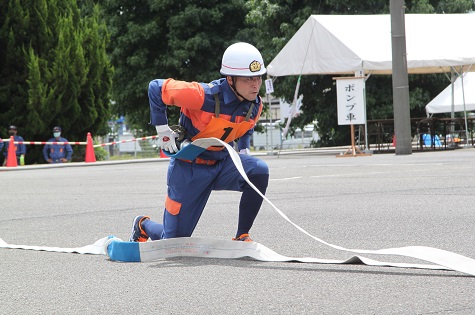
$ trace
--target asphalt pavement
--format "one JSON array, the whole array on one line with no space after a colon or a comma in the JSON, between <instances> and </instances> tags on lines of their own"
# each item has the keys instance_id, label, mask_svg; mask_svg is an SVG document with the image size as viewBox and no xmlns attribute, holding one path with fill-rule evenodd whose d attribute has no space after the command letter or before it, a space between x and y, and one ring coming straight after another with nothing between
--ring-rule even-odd
<instances>
[{"instance_id":1,"label":"asphalt pavement","mask_svg":"<svg viewBox=\"0 0 475 315\"><path fill-rule=\"evenodd\" d=\"M356 265L259 262L249 259L173 258L146 263L122 263L110 261L106 256L59 253L13 249L0 249L0 314L475 314L475 278L460 272ZM376 154L372 156L337 158L335 152L307 151L296 154L259 156L269 164L271 174L267 197L294 222L316 237L345 248L374 249L415 245L431 246L475 258L475 212L475 149L414 153L410 155ZM29 166L10 171L0 167L0 238L11 244L68 247L78 247L94 243L98 239L111 235L127 240L135 215L145 214L160 222L166 191L166 158L127 163L79 163L65 167ZM265 202L250 234L254 240L283 255L343 260L355 255L322 244L304 234L288 223L269 204ZM231 239L235 233L240 193L218 191L213 193L193 236L214 239ZM425 261L397 256L362 255L368 258L392 262L421 263Z\"/></svg>"}]
</instances>

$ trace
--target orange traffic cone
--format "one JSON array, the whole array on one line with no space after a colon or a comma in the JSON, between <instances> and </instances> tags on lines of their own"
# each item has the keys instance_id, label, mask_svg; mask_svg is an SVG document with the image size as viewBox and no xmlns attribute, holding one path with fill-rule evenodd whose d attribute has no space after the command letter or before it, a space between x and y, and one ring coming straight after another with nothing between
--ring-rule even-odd
<instances>
[{"instance_id":1,"label":"orange traffic cone","mask_svg":"<svg viewBox=\"0 0 475 315\"><path fill-rule=\"evenodd\" d=\"M16 167L18 166L16 154L16 147L14 143L14 138L12 135L10 138L8 152L7 158L6 167Z\"/></svg>"},{"instance_id":2,"label":"orange traffic cone","mask_svg":"<svg viewBox=\"0 0 475 315\"><path fill-rule=\"evenodd\" d=\"M96 162L96 158L95 156L92 138L90 133L88 131L87 136L87 141L85 158L85 162L88 163L92 162Z\"/></svg>"},{"instance_id":3,"label":"orange traffic cone","mask_svg":"<svg viewBox=\"0 0 475 315\"><path fill-rule=\"evenodd\" d=\"M166 156L161 148L160 150L160 158L169 158L167 155Z\"/></svg>"}]
</instances>

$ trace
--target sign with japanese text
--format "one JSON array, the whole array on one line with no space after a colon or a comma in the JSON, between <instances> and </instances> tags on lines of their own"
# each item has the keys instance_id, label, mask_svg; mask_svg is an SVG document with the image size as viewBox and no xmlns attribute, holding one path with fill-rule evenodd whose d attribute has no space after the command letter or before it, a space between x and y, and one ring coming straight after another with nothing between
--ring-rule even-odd
<instances>
[{"instance_id":1,"label":"sign with japanese text","mask_svg":"<svg viewBox=\"0 0 475 315\"><path fill-rule=\"evenodd\" d=\"M365 89L365 82L364 78L348 78L344 77L336 79L337 87L337 100L338 122L339 125L352 125L365 124L366 119L365 108L365 101L364 97Z\"/></svg>"},{"instance_id":2,"label":"sign with japanese text","mask_svg":"<svg viewBox=\"0 0 475 315\"><path fill-rule=\"evenodd\" d=\"M270 94L274 92L273 84L272 79L267 79L266 81L265 79L266 93L266 94Z\"/></svg>"}]
</instances>

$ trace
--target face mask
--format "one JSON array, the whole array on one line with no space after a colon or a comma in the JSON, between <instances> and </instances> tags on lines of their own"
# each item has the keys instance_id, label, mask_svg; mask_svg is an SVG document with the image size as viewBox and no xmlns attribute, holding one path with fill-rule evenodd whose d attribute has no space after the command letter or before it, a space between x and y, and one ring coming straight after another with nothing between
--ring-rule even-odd
<instances>
[{"instance_id":1,"label":"face mask","mask_svg":"<svg viewBox=\"0 0 475 315\"><path fill-rule=\"evenodd\" d=\"M55 138L60 137L61 133L59 132L54 132L53 134Z\"/></svg>"},{"instance_id":2,"label":"face mask","mask_svg":"<svg viewBox=\"0 0 475 315\"><path fill-rule=\"evenodd\" d=\"M15 132L13 131L9 131L9 135L12 136L16 135L15 134Z\"/></svg>"}]
</instances>

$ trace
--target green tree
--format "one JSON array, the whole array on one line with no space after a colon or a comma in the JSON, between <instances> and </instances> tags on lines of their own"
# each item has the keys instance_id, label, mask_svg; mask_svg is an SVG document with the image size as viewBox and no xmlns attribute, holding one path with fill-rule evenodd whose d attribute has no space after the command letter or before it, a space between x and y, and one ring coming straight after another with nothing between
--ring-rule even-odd
<instances>
[{"instance_id":1,"label":"green tree","mask_svg":"<svg viewBox=\"0 0 475 315\"><path fill-rule=\"evenodd\" d=\"M256 34L258 45L268 63L273 59L308 18L312 14L389 14L389 1L385 0L360 1L348 0L333 0L319 1L303 0L297 1L275 0L251 0L246 3L249 11L246 18L248 28L246 32ZM319 145L345 145L349 143L349 128L337 125L336 98L336 86L330 76L305 76L301 77L300 94L304 95L302 110L304 114L296 118L291 125L295 128L302 127L316 119L318 120L318 131L322 139ZM381 119L393 117L392 85L391 76L373 76L366 82L367 88L367 111L368 119ZM409 76L411 117L418 117L425 116L424 105L428 102L447 85L445 75L413 75ZM475 6L472 0L438 0L414 0L406 2L407 13L447 13L466 12L474 10ZM297 80L296 76L278 78L274 85L276 91L274 95L285 98L288 102L292 102Z\"/></svg>"},{"instance_id":2,"label":"green tree","mask_svg":"<svg viewBox=\"0 0 475 315\"><path fill-rule=\"evenodd\" d=\"M90 15L82 17L76 0L39 0L35 1L15 0L7 1L0 1L0 10L2 14L0 20L0 124L0 136L6 137L6 126L13 124L17 125L22 136L27 140L44 140L50 138L53 126L58 125L62 126L64 135L71 141L84 141L88 131L94 135L107 133L107 121L109 114L109 92L111 83L112 69L106 53L108 37L107 30L100 18L100 11L98 7L91 7ZM42 161L40 147L29 147L27 157L29 163Z\"/></svg>"},{"instance_id":3,"label":"green tree","mask_svg":"<svg viewBox=\"0 0 475 315\"><path fill-rule=\"evenodd\" d=\"M186 0L182 1L164 0L143 1L137 6L137 1L111 0L104 3L103 8L111 38L109 51L115 70L113 85L114 113L118 115L127 115L128 121L133 123L138 129L153 131L151 127L147 127L149 120L149 112L147 91L149 82L154 79L171 77L183 80L206 82L220 77L219 73L221 57L227 46L239 39L236 34L242 29L247 11L243 0L216 0L200 1ZM170 120L176 123L178 111L174 108L168 111Z\"/></svg>"}]
</instances>

